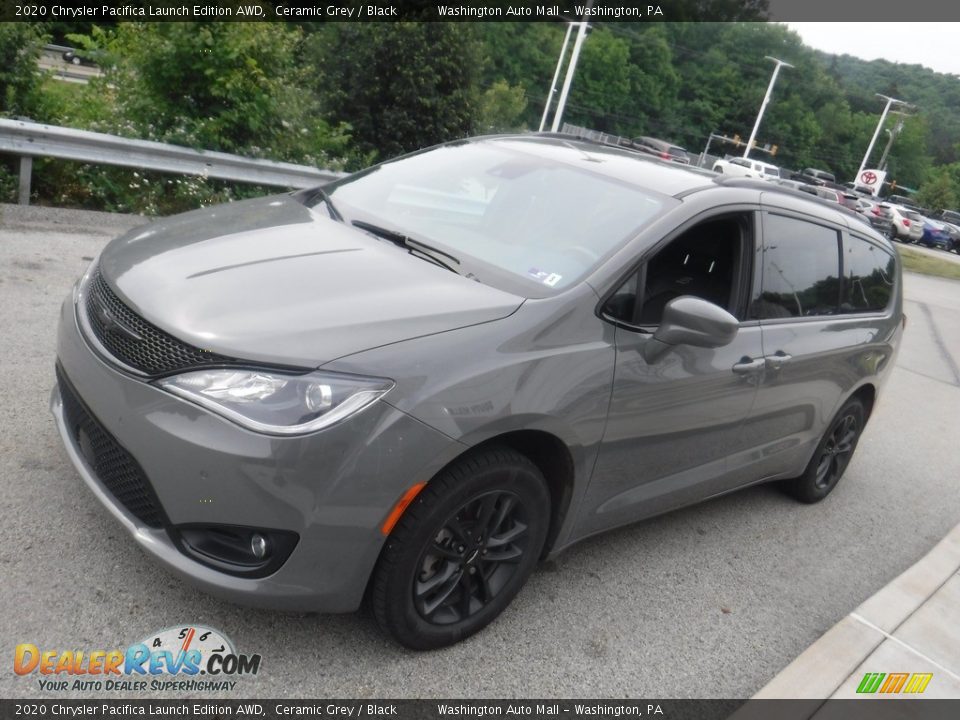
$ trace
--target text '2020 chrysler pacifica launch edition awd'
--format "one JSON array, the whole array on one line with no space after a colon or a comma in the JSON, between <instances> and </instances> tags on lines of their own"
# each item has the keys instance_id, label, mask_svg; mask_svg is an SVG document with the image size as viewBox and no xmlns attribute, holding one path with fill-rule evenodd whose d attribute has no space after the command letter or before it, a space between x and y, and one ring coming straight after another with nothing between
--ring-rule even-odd
<instances>
[{"instance_id":1,"label":"text '2020 chrysler pacifica launch edition awd'","mask_svg":"<svg viewBox=\"0 0 960 720\"><path fill-rule=\"evenodd\" d=\"M842 476L891 368L902 333L900 265L888 241L849 214L792 191L749 180L724 179L628 151L540 134L456 142L387 162L317 189L194 211L134 230L108 244L62 305L52 409L67 451L88 486L145 550L174 572L215 595L266 607L333 612L353 611L368 597L377 624L409 648L435 648L463 639L493 620L518 592L538 561L591 534L760 482L776 480L804 503L824 499Z\"/></svg>"}]
</instances>

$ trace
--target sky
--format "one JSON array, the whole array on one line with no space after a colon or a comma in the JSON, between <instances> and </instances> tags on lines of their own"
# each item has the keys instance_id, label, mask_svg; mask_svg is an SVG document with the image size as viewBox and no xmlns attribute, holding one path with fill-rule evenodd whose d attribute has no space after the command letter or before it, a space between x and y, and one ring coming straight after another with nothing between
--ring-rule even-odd
<instances>
[{"instance_id":1,"label":"sky","mask_svg":"<svg viewBox=\"0 0 960 720\"><path fill-rule=\"evenodd\" d=\"M960 75L960 53L957 48L960 37L960 23L943 22L939 23L909 22L860 22L854 23L832 22L787 22L787 26L798 33L806 44L816 49L835 54L847 54L867 60L882 58L893 62L923 65L939 72Z\"/></svg>"}]
</instances>

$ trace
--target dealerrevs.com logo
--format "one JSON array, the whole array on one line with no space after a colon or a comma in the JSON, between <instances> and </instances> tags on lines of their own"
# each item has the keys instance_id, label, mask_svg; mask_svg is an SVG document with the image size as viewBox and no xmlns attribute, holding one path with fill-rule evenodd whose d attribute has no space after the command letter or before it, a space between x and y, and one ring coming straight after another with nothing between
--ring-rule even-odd
<instances>
[{"instance_id":1,"label":"dealerrevs.com logo","mask_svg":"<svg viewBox=\"0 0 960 720\"><path fill-rule=\"evenodd\" d=\"M212 628L194 625L168 628L152 634L122 650L62 650L41 648L31 643L17 644L14 654L14 671L17 675L36 677L40 690L53 692L72 691L179 691L200 692L229 691L234 689L240 677L255 675L260 671L261 655L238 654L230 640L222 633Z\"/></svg>"}]
</instances>

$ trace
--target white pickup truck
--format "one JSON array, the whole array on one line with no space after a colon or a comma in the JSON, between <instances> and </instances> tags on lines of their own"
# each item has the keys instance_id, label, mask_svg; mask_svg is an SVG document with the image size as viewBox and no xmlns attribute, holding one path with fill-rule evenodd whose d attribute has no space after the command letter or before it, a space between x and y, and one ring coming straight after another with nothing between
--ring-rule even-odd
<instances>
[{"instance_id":1,"label":"white pickup truck","mask_svg":"<svg viewBox=\"0 0 960 720\"><path fill-rule=\"evenodd\" d=\"M780 179L780 171L777 166L760 161L739 157L734 158L717 160L713 167L713 171L721 174L738 177L746 177L764 179L774 181Z\"/></svg>"}]
</instances>

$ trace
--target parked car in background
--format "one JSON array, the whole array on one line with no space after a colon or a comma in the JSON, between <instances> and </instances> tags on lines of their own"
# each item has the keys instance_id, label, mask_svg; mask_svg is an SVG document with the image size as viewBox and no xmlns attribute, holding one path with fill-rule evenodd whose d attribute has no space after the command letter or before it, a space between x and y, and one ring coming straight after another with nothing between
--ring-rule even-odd
<instances>
[{"instance_id":1,"label":"parked car in background","mask_svg":"<svg viewBox=\"0 0 960 720\"><path fill-rule=\"evenodd\" d=\"M683 148L679 146L663 140L651 137L642 136L633 139L633 144L635 148L663 159L668 160L682 164L690 164L690 158L688 152Z\"/></svg>"},{"instance_id":2,"label":"parked car in background","mask_svg":"<svg viewBox=\"0 0 960 720\"><path fill-rule=\"evenodd\" d=\"M760 161L739 157L730 157L732 158L717 160L712 169L715 172L726 175L757 178L776 181L780 179L780 170L777 166Z\"/></svg>"},{"instance_id":3,"label":"parked car in background","mask_svg":"<svg viewBox=\"0 0 960 720\"><path fill-rule=\"evenodd\" d=\"M921 215L914 210L910 210L902 206L890 204L894 233L894 239L904 242L910 243L915 242L921 238L923 234L923 219Z\"/></svg>"},{"instance_id":4,"label":"parked car in background","mask_svg":"<svg viewBox=\"0 0 960 720\"><path fill-rule=\"evenodd\" d=\"M810 193L827 200L833 202L840 204L841 192L818 185L810 185Z\"/></svg>"},{"instance_id":5,"label":"parked car in background","mask_svg":"<svg viewBox=\"0 0 960 720\"><path fill-rule=\"evenodd\" d=\"M858 195L840 190L817 185L808 185L804 188L800 189L825 199L831 202L835 202L849 209L856 211L860 199Z\"/></svg>"},{"instance_id":6,"label":"parked car in background","mask_svg":"<svg viewBox=\"0 0 960 720\"><path fill-rule=\"evenodd\" d=\"M886 237L893 239L894 235L893 224L893 214L889 204L861 198L858 203L857 212L866 218L875 230Z\"/></svg>"},{"instance_id":7,"label":"parked car in background","mask_svg":"<svg viewBox=\"0 0 960 720\"><path fill-rule=\"evenodd\" d=\"M794 174L793 178L814 185L823 185L826 183L836 184L836 180L835 175L828 171L812 168L805 168L800 174Z\"/></svg>"},{"instance_id":8,"label":"parked car in background","mask_svg":"<svg viewBox=\"0 0 960 720\"><path fill-rule=\"evenodd\" d=\"M940 221L956 226L960 226L960 212L953 210L941 210L932 214L931 217Z\"/></svg>"},{"instance_id":9,"label":"parked car in background","mask_svg":"<svg viewBox=\"0 0 960 720\"><path fill-rule=\"evenodd\" d=\"M858 209L860 199L858 195L848 192L839 192L839 203L845 207L855 211Z\"/></svg>"},{"instance_id":10,"label":"parked car in background","mask_svg":"<svg viewBox=\"0 0 960 720\"><path fill-rule=\"evenodd\" d=\"M951 239L951 244L948 249L959 254L960 254L960 227L951 223L944 223L945 229Z\"/></svg>"},{"instance_id":11,"label":"parked car in background","mask_svg":"<svg viewBox=\"0 0 960 720\"><path fill-rule=\"evenodd\" d=\"M804 183L796 180L781 178L775 181L777 185L796 190L802 190L806 187L812 187Z\"/></svg>"},{"instance_id":12,"label":"parked car in background","mask_svg":"<svg viewBox=\"0 0 960 720\"><path fill-rule=\"evenodd\" d=\"M960 212L953 210L941 210L932 215L933 218L945 224L946 229L951 237L951 245L950 250L960 253Z\"/></svg>"},{"instance_id":13,"label":"parked car in background","mask_svg":"<svg viewBox=\"0 0 960 720\"><path fill-rule=\"evenodd\" d=\"M402 645L423 650L451 645L481 630L507 607L540 561L594 534L763 482L777 481L800 503L823 501L841 480L892 370L903 332L901 262L888 240L849 219L849 211L768 183L732 182L619 148L549 136L525 135L461 140L392 160L316 188L201 209L136 228L107 244L66 297L60 313L52 412L68 458L91 491L145 551L172 572L228 600L296 611L350 612L366 598L375 622ZM125 580L131 593L145 594L168 585L164 578L139 572ZM32 489L39 505L75 506L49 483ZM870 492L869 482L857 482L850 493Z\"/></svg>"},{"instance_id":14,"label":"parked car in background","mask_svg":"<svg viewBox=\"0 0 960 720\"><path fill-rule=\"evenodd\" d=\"M894 205L898 205L913 210L917 210L918 206L912 198L904 195L894 194L895 195L890 195L884 200L887 202Z\"/></svg>"},{"instance_id":15,"label":"parked car in background","mask_svg":"<svg viewBox=\"0 0 960 720\"><path fill-rule=\"evenodd\" d=\"M923 218L922 233L918 243L929 247L948 251L953 248L953 238L951 234L947 229L946 224L931 218Z\"/></svg>"}]
</instances>

